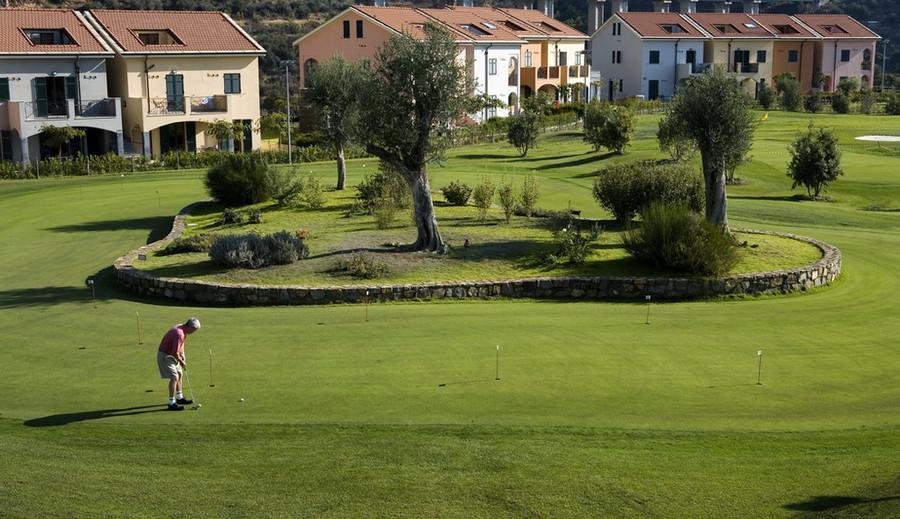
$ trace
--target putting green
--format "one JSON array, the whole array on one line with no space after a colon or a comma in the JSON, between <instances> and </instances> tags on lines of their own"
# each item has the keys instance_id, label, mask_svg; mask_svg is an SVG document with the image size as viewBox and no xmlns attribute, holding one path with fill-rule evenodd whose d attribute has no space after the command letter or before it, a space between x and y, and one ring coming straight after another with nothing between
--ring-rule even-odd
<instances>
[{"instance_id":1,"label":"putting green","mask_svg":"<svg viewBox=\"0 0 900 519\"><path fill-rule=\"evenodd\" d=\"M815 120L838 127L847 173L832 188L833 203L792 201L785 170L787 142L811 117L773 113L760 128L752 164L738 172L750 183L729 189L733 225L791 232L831 242L844 252L844 275L835 286L800 296L652 305L648 326L644 304L493 302L375 305L363 307L190 308L132 296L115 287L108 266L118 254L167 232L174 212L203 195L201 171L0 183L0 331L2 335L0 396L0 507L11 515L157 515L167 479L176 478L193 497L183 510L197 516L272 514L498 516L544 515L781 516L818 509L881 517L897 509L900 435L900 317L900 211L863 211L866 206L900 209L900 187L890 181L900 162L852 139L859 132L900 131L900 118L813 116ZM590 198L591 171L618 157L600 159L570 134L547 135L533 156L518 162L509 146L487 145L454 150L445 170L433 169L436 186L455 179L476 180L484 171L539 172L546 197L543 206L577 206L602 217ZM204 328L187 340L189 368L201 411L157 412L165 391L154 364L155 346L166 327L197 314ZM655 155L652 118L645 117L628 160ZM350 162L351 186L372 162ZM333 176L333 164L308 165L326 180ZM763 350L762 385L757 385L757 351ZM96 306L83 281L97 279ZM500 381L495 380L496 345L501 345ZM215 361L210 389L209 349ZM144 344L137 344L138 315Z\"/></svg>"}]
</instances>

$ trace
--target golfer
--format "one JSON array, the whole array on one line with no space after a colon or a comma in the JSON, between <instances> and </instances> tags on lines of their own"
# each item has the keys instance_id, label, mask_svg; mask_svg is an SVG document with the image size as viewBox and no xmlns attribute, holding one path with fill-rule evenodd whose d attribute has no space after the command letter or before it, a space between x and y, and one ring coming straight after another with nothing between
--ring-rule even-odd
<instances>
[{"instance_id":1,"label":"golfer","mask_svg":"<svg viewBox=\"0 0 900 519\"><path fill-rule=\"evenodd\" d=\"M194 401L184 398L182 391L182 382L183 370L186 366L184 348L186 336L192 334L201 327L199 320L195 317L190 317L185 323L173 326L164 336L161 341L157 355L157 362L161 378L169 380L168 389L169 395L167 411L180 411L184 409L183 405L190 405Z\"/></svg>"}]
</instances>

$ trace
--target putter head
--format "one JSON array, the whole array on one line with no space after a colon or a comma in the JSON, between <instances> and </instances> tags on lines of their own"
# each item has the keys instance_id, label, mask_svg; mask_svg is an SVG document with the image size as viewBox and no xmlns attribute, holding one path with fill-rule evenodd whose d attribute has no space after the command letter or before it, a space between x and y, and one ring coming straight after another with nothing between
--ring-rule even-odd
<instances>
[{"instance_id":1,"label":"putter head","mask_svg":"<svg viewBox=\"0 0 900 519\"><path fill-rule=\"evenodd\" d=\"M200 408L201 406L202 405L198 403L194 403L192 406L193 409L196 410Z\"/></svg>"}]
</instances>

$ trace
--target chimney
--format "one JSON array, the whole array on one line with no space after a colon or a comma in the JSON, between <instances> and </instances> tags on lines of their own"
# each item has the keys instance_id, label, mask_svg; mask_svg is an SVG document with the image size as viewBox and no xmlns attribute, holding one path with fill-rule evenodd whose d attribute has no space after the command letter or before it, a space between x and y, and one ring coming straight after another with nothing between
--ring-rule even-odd
<instances>
[{"instance_id":1,"label":"chimney","mask_svg":"<svg viewBox=\"0 0 900 519\"><path fill-rule=\"evenodd\" d=\"M376 7L386 7L386 0L374 0L372 4Z\"/></svg>"},{"instance_id":2,"label":"chimney","mask_svg":"<svg viewBox=\"0 0 900 519\"><path fill-rule=\"evenodd\" d=\"M680 12L685 14L696 13L697 11L697 6L698 0L680 0Z\"/></svg>"},{"instance_id":3,"label":"chimney","mask_svg":"<svg viewBox=\"0 0 900 519\"><path fill-rule=\"evenodd\" d=\"M592 34L604 23L606 16L606 0L588 0L588 35Z\"/></svg>"},{"instance_id":4,"label":"chimney","mask_svg":"<svg viewBox=\"0 0 900 519\"><path fill-rule=\"evenodd\" d=\"M760 5L762 0L745 0L743 3L743 8L744 12L753 15L760 13Z\"/></svg>"},{"instance_id":5,"label":"chimney","mask_svg":"<svg viewBox=\"0 0 900 519\"><path fill-rule=\"evenodd\" d=\"M551 18L555 18L555 0L538 0L538 9L546 16Z\"/></svg>"},{"instance_id":6,"label":"chimney","mask_svg":"<svg viewBox=\"0 0 900 519\"><path fill-rule=\"evenodd\" d=\"M654 0L653 4L653 8L654 12L661 13L666 13L670 12L671 8L671 0Z\"/></svg>"},{"instance_id":7,"label":"chimney","mask_svg":"<svg viewBox=\"0 0 900 519\"><path fill-rule=\"evenodd\" d=\"M718 1L714 3L714 11L712 12L719 13L726 13L724 14L730 13L731 9L732 1L728 0L723 1Z\"/></svg>"},{"instance_id":8,"label":"chimney","mask_svg":"<svg viewBox=\"0 0 900 519\"><path fill-rule=\"evenodd\" d=\"M612 6L611 13L628 12L628 0L612 0Z\"/></svg>"}]
</instances>

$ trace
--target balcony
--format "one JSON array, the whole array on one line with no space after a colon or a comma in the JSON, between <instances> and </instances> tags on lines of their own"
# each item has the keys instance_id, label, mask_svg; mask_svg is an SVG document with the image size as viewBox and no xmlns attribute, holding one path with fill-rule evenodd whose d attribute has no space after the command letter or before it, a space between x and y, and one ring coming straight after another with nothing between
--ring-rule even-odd
<instances>
[{"instance_id":1,"label":"balcony","mask_svg":"<svg viewBox=\"0 0 900 519\"><path fill-rule=\"evenodd\" d=\"M712 68L712 64L706 64L702 63L698 64L686 63L680 63L676 65L676 79L679 81L688 77L704 74Z\"/></svg>"},{"instance_id":2,"label":"balcony","mask_svg":"<svg viewBox=\"0 0 900 519\"><path fill-rule=\"evenodd\" d=\"M759 63L750 63L738 62L732 64L732 68L731 72L741 74L757 74L759 71Z\"/></svg>"},{"instance_id":3,"label":"balcony","mask_svg":"<svg viewBox=\"0 0 900 519\"><path fill-rule=\"evenodd\" d=\"M24 114L26 120L69 119L68 102L44 101L39 102L24 102Z\"/></svg>"},{"instance_id":4,"label":"balcony","mask_svg":"<svg viewBox=\"0 0 900 519\"><path fill-rule=\"evenodd\" d=\"M187 96L156 98L148 98L148 115L155 116L176 116L196 114L196 115L213 114L222 114L228 112L228 96L224 95L212 95L208 96Z\"/></svg>"},{"instance_id":5,"label":"balcony","mask_svg":"<svg viewBox=\"0 0 900 519\"><path fill-rule=\"evenodd\" d=\"M75 116L78 118L108 118L117 116L116 105L116 99L107 98L105 99L83 101L75 105Z\"/></svg>"},{"instance_id":6,"label":"balcony","mask_svg":"<svg viewBox=\"0 0 900 519\"><path fill-rule=\"evenodd\" d=\"M83 100L77 104L74 99L68 99L64 102L56 101L21 102L25 121L39 121L100 118L114 118L118 116L118 98L106 98L97 100Z\"/></svg>"}]
</instances>

